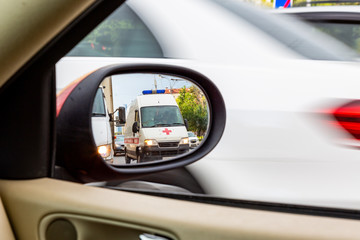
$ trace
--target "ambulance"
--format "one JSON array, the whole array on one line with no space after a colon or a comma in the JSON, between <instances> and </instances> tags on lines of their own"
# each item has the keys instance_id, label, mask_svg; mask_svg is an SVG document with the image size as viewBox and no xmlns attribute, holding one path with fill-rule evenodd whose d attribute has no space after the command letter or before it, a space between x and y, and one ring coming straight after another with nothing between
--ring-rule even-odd
<instances>
[{"instance_id":1,"label":"ambulance","mask_svg":"<svg viewBox=\"0 0 360 240\"><path fill-rule=\"evenodd\" d=\"M136 160L138 163L156 160L160 160L167 157L172 157L189 152L189 140L187 132L187 121L183 119L178 106L173 95L169 94L164 94L166 90L145 90L142 95L138 96L133 100L128 109L124 134L125 152L125 161L128 165L132 160Z\"/></svg>"}]
</instances>

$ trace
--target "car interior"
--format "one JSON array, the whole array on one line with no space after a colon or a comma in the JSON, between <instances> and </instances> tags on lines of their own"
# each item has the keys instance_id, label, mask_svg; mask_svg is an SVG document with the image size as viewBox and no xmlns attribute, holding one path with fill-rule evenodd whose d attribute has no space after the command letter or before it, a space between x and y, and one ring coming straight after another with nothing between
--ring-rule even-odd
<instances>
[{"instance_id":1,"label":"car interior","mask_svg":"<svg viewBox=\"0 0 360 240\"><path fill-rule=\"evenodd\" d=\"M359 239L360 219L359 211L321 208L303 206L223 199L201 196L201 187L192 189L195 194L189 194L178 191L171 193L148 190L137 190L131 186L124 184L124 179L139 178L145 182L152 181L149 173L164 171L168 174L184 170L180 168L201 158L215 146L223 132L213 130L200 150L193 154L165 164L158 163L130 168L123 167L116 170L98 162L100 156L93 156L89 153L78 156L74 146L69 150L74 141L78 141L79 137L58 138L57 132L67 126L77 124L75 114L72 119L62 118L61 126L56 119L56 100L55 67L56 62L67 53L98 24L123 3L123 0L86 0L82 1L62 0L54 0L50 3L45 0L6 1L3 7L4 13L0 15L1 23L8 23L4 28L0 23L2 31L6 31L0 39L1 51L0 85L1 119L0 127L2 148L0 154L0 239L81 240L110 239L170 239L174 240L189 239L299 239ZM185 75L189 77L198 76L194 71L176 66L130 65L105 68L89 76L95 93L98 86L93 82L103 80L98 76L121 71L146 71L150 70ZM225 106L221 104L213 104L211 110L220 110L219 115L214 114L213 125L225 126L225 119L220 119L221 111L225 112ZM212 85L198 82L210 96L218 96ZM105 182L109 180L120 180L115 186L90 184L83 184L87 182ZM81 102L88 105L88 112L83 113L88 122L84 121L78 124L88 124L92 108L89 100ZM88 149L95 146L91 141L78 147ZM68 147L66 154L60 147ZM66 159L59 163L57 158Z\"/></svg>"}]
</instances>

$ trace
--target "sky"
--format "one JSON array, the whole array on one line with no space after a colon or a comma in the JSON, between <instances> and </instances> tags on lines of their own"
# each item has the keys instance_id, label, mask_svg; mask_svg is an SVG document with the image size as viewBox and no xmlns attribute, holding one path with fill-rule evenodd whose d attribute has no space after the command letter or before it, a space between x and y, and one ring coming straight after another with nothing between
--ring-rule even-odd
<instances>
[{"instance_id":1,"label":"sky","mask_svg":"<svg viewBox=\"0 0 360 240\"><path fill-rule=\"evenodd\" d=\"M173 76L161 74L149 74L128 74L112 75L113 101L115 109L121 106L128 106L137 96L142 95L143 90L155 90L155 80L157 84L157 89L165 89L166 87L170 89L172 85L173 89L185 87L187 88L193 85L190 81Z\"/></svg>"}]
</instances>

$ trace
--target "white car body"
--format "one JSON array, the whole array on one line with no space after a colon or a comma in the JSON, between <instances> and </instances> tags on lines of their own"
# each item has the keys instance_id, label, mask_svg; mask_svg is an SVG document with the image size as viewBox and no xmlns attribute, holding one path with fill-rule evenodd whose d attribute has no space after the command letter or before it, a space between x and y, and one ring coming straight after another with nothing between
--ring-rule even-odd
<instances>
[{"instance_id":1,"label":"white car body","mask_svg":"<svg viewBox=\"0 0 360 240\"><path fill-rule=\"evenodd\" d=\"M203 74L213 81L220 91L225 101L227 114L225 132L215 149L201 160L187 167L208 194L220 197L344 208L360 208L360 149L346 147L346 145L360 146L359 142L350 138L346 130L327 124L332 117L325 110L334 109L353 99L360 99L360 67L355 63L308 60L252 25L208 1L172 0L130 0L128 4L146 24L159 42L167 59L65 57L57 65L57 78L60 85L67 79L74 79L96 68L115 63L160 63L188 67Z\"/></svg>"},{"instance_id":2,"label":"white car body","mask_svg":"<svg viewBox=\"0 0 360 240\"><path fill-rule=\"evenodd\" d=\"M189 144L190 148L194 148L198 146L199 146L200 143L198 137L192 132L188 132L189 140Z\"/></svg>"},{"instance_id":3,"label":"white car body","mask_svg":"<svg viewBox=\"0 0 360 240\"><path fill-rule=\"evenodd\" d=\"M331 6L319 6L299 7L285 8L273 10L275 14L276 13L286 13L284 14L291 13L327 13L334 14L338 13L353 14L360 14L360 9L358 5L348 6L350 5L333 5ZM347 15L342 15L345 16Z\"/></svg>"},{"instance_id":4,"label":"white car body","mask_svg":"<svg viewBox=\"0 0 360 240\"><path fill-rule=\"evenodd\" d=\"M112 162L113 160L112 137L110 122L110 118L103 91L101 87L98 90L98 95L102 97L96 98L94 104L95 105L97 104L101 106L101 113L96 115L94 111L91 118L91 122L92 126L94 140L97 147L98 147L98 151L102 152L101 154L105 161L109 161Z\"/></svg>"}]
</instances>

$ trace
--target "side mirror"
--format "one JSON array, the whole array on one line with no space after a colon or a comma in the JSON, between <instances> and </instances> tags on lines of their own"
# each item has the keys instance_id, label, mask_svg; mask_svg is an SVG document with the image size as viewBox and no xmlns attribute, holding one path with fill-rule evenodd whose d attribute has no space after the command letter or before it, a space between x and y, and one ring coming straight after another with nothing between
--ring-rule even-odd
<instances>
[{"instance_id":1,"label":"side mirror","mask_svg":"<svg viewBox=\"0 0 360 240\"><path fill-rule=\"evenodd\" d=\"M188 121L187 119L184 119L184 123L187 131L189 130Z\"/></svg>"},{"instance_id":2,"label":"side mirror","mask_svg":"<svg viewBox=\"0 0 360 240\"><path fill-rule=\"evenodd\" d=\"M126 107L118 107L118 123L120 126L125 124L126 123L125 108Z\"/></svg>"},{"instance_id":3,"label":"side mirror","mask_svg":"<svg viewBox=\"0 0 360 240\"><path fill-rule=\"evenodd\" d=\"M139 130L138 122L134 122L132 126L132 131L134 134L138 132Z\"/></svg>"},{"instance_id":4,"label":"side mirror","mask_svg":"<svg viewBox=\"0 0 360 240\"><path fill-rule=\"evenodd\" d=\"M69 86L57 98L58 103L56 125L56 166L64 169L75 178L82 182L123 180L151 173L168 170L188 165L202 158L210 152L219 142L225 128L226 116L225 103L216 85L205 76L191 69L177 66L154 64L117 64L104 67L95 71ZM188 134L184 125L188 126L188 122L197 120L191 113L186 112L188 104L194 104L194 101L185 102L189 94L200 94L206 101L199 101L205 112L201 117L205 121L204 138L201 144L191 151L189 149ZM106 77L111 77L112 83L113 99L104 99L111 103L106 105L125 106L129 109L129 115L125 116L125 108L121 107L117 109L119 113L113 119L118 117L117 122L124 124L126 122L125 126L113 126L106 114L93 115L94 99L101 83ZM166 85L164 90L149 91L143 91L153 86L154 78L160 75L169 80L162 82ZM103 155L117 150L122 151L122 140L125 147L125 156L113 157L113 161L106 162ZM176 92L167 90L172 88L175 82L182 86ZM119 150L111 146L114 140L112 136L117 136ZM134 138L133 133L139 131L140 123L145 132ZM104 110L105 104L99 104L100 109ZM135 98L139 100L131 104ZM136 90L133 94L129 89ZM175 138L178 144L173 144ZM100 132L96 136L94 132ZM135 116L137 110L139 115Z\"/></svg>"}]
</instances>

